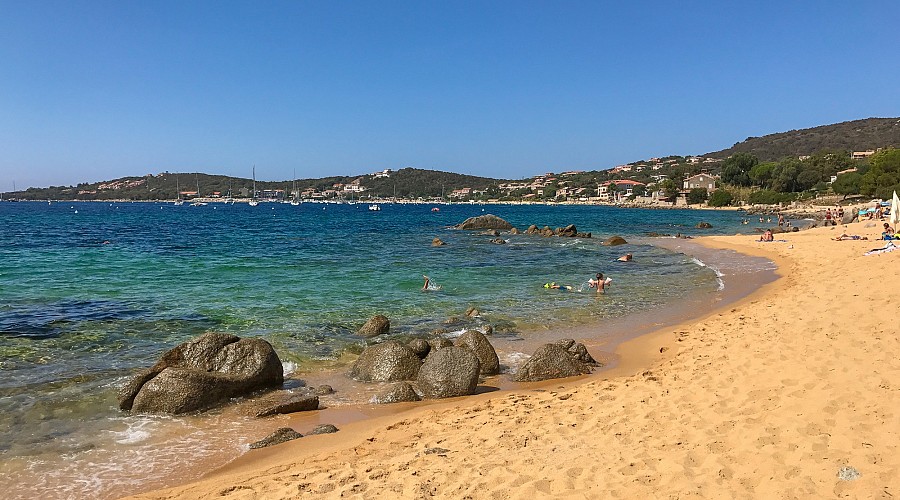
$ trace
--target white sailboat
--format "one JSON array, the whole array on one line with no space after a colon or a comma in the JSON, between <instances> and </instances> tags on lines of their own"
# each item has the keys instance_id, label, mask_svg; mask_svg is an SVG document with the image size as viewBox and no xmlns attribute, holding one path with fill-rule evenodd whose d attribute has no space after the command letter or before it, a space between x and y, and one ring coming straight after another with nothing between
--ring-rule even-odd
<instances>
[{"instance_id":1,"label":"white sailboat","mask_svg":"<svg viewBox=\"0 0 900 500\"><path fill-rule=\"evenodd\" d=\"M197 186L197 199L191 203L191 206L205 206L208 204L199 200L200 196L199 183L199 177L197 174L196 178Z\"/></svg>"},{"instance_id":2,"label":"white sailboat","mask_svg":"<svg viewBox=\"0 0 900 500\"><path fill-rule=\"evenodd\" d=\"M292 185L292 190L291 194L292 198L290 202L291 206L296 206L300 205L299 196L297 191L296 180L296 171L294 171L294 177Z\"/></svg>"},{"instance_id":3,"label":"white sailboat","mask_svg":"<svg viewBox=\"0 0 900 500\"><path fill-rule=\"evenodd\" d=\"M255 173L255 164L252 171L253 173L253 189L251 197L251 200L249 201L249 205L253 207L258 206L259 202L257 198L256 186Z\"/></svg>"},{"instance_id":4,"label":"white sailboat","mask_svg":"<svg viewBox=\"0 0 900 500\"><path fill-rule=\"evenodd\" d=\"M181 206L185 203L183 199L181 199L180 192L180 188L179 183L178 176L176 173L176 187L177 197L173 204L176 206Z\"/></svg>"}]
</instances>

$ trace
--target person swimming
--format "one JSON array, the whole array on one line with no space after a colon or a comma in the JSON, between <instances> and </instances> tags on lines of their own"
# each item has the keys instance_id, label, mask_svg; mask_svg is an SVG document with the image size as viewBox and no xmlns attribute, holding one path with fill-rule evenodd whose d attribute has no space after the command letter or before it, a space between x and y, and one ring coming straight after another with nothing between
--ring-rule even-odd
<instances>
[{"instance_id":1,"label":"person swimming","mask_svg":"<svg viewBox=\"0 0 900 500\"><path fill-rule=\"evenodd\" d=\"M564 285L559 285L554 282L549 282L551 283L547 283L543 284L544 288L553 289L572 290L573 288L572 286Z\"/></svg>"},{"instance_id":2,"label":"person swimming","mask_svg":"<svg viewBox=\"0 0 900 500\"><path fill-rule=\"evenodd\" d=\"M427 275L423 275L424 283L422 289L424 291L432 291L441 290L442 286L432 283L430 279Z\"/></svg>"},{"instance_id":3,"label":"person swimming","mask_svg":"<svg viewBox=\"0 0 900 500\"><path fill-rule=\"evenodd\" d=\"M633 260L633 255L630 253L626 253L625 255L621 256L615 260L622 262L629 262Z\"/></svg>"}]
</instances>

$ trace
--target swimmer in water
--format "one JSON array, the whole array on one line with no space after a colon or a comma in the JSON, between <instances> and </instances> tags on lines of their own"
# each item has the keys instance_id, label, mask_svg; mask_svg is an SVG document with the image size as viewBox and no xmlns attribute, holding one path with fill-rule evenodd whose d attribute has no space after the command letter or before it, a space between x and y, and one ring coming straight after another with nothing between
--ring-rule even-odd
<instances>
[{"instance_id":1,"label":"swimmer in water","mask_svg":"<svg viewBox=\"0 0 900 500\"><path fill-rule=\"evenodd\" d=\"M621 256L616 260L618 261L625 262L629 262L633 260L633 255L630 253L626 253L625 255Z\"/></svg>"},{"instance_id":2,"label":"swimmer in water","mask_svg":"<svg viewBox=\"0 0 900 500\"><path fill-rule=\"evenodd\" d=\"M422 289L423 291L436 290L440 290L442 286L438 285L433 285L430 280L430 279L427 275L423 275L424 281L424 283Z\"/></svg>"},{"instance_id":3,"label":"swimmer in water","mask_svg":"<svg viewBox=\"0 0 900 500\"><path fill-rule=\"evenodd\" d=\"M604 278L603 273L597 273L596 278L588 280L589 287L597 289L597 294L605 294L605 289L610 283L612 281L611 278Z\"/></svg>"}]
</instances>

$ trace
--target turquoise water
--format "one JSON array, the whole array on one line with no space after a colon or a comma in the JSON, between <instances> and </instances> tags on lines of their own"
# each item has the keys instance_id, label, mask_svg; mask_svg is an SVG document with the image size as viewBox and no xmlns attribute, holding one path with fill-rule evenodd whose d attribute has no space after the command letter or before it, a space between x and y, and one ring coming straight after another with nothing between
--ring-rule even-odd
<instances>
[{"instance_id":1,"label":"turquoise water","mask_svg":"<svg viewBox=\"0 0 900 500\"><path fill-rule=\"evenodd\" d=\"M598 245L607 236L636 237L649 232L699 234L744 232L739 213L683 210L643 210L585 206L441 205L381 205L382 211L369 211L367 205L308 204L212 205L196 207L151 203L0 203L0 483L18 481L25 472L40 475L49 455L97 461L96 453L113 441L126 448L107 454L108 462L134 452L120 434L136 427L115 409L115 388L136 369L152 365L162 352L208 330L265 338L273 344L283 361L307 371L336 361L346 352L359 352L366 343L353 332L373 314L387 315L395 337L428 336L433 330L492 324L499 334L524 335L559 325L584 323L651 310L687 293L714 293L721 284L714 271L683 255L641 243L612 248ZM492 236L447 228L469 217L492 212L524 230L529 224L554 227L575 223L580 231L594 233L591 239L506 235L507 245L491 244ZM550 280L580 289L598 270L614 278L612 289L601 301L591 292L547 290L541 286ZM421 292L423 273L443 288L438 292ZM636 263L621 264L614 259L626 251L635 254ZM463 320L468 307L479 308L482 317ZM77 466L59 481L79 481ZM713 223L713 230L693 230L699 220ZM90 484L108 486L116 480L92 478ZM434 236L446 241L446 247L431 247ZM60 496L80 496L78 488ZM140 426L163 424L144 420Z\"/></svg>"}]
</instances>

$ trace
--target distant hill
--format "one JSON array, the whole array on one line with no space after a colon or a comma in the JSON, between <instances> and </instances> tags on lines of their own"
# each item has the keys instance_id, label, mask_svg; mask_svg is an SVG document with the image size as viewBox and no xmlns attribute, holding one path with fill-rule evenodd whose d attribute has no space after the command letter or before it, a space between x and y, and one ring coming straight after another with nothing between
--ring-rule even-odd
<instances>
[{"instance_id":1,"label":"distant hill","mask_svg":"<svg viewBox=\"0 0 900 500\"><path fill-rule=\"evenodd\" d=\"M53 186L46 188L32 188L14 193L7 193L7 198L13 197L24 200L174 200L180 192L183 199L216 197L225 198L230 194L235 198L246 198L251 196L253 183L251 179L201 173L164 173L139 177L132 176L94 183L82 183L75 186ZM410 168L390 172L387 176L371 174L352 176L334 176L321 178L277 181L256 181L258 192L283 190L288 198L295 185L298 192L312 190L328 198L373 198L435 198L449 195L453 190L468 188L481 191L505 181L501 180L447 172ZM355 183L365 189L361 192L345 191L342 187Z\"/></svg>"},{"instance_id":2,"label":"distant hill","mask_svg":"<svg viewBox=\"0 0 900 500\"><path fill-rule=\"evenodd\" d=\"M723 159L739 152L752 153L762 161L773 161L788 157L808 155L827 150L858 151L888 147L900 147L900 118L868 118L846 122L766 135L761 137L749 137L729 148L703 155L709 157Z\"/></svg>"}]
</instances>

